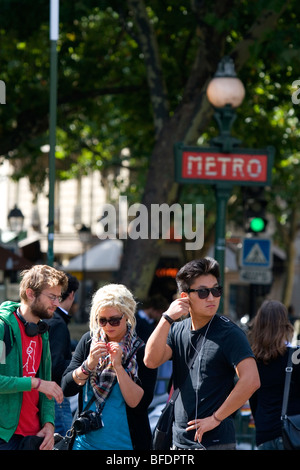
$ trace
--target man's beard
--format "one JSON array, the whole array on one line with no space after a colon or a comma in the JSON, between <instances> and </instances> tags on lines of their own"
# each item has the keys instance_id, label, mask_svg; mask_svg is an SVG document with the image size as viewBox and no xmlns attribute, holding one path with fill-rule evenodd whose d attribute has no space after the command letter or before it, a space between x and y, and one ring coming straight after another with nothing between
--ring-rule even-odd
<instances>
[{"instance_id":1,"label":"man's beard","mask_svg":"<svg viewBox=\"0 0 300 470\"><path fill-rule=\"evenodd\" d=\"M55 312L47 310L44 305L43 305L39 299L39 297L37 297L33 302L30 307L31 309L31 313L36 317L43 320L52 318L52 317L54 313Z\"/></svg>"}]
</instances>

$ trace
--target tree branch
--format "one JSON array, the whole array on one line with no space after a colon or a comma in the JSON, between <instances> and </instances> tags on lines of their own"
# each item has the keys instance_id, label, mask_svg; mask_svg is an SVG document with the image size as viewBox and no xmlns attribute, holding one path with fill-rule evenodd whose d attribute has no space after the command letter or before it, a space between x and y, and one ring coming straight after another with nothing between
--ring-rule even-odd
<instances>
[{"instance_id":1,"label":"tree branch","mask_svg":"<svg viewBox=\"0 0 300 470\"><path fill-rule=\"evenodd\" d=\"M165 122L168 118L168 103L165 83L164 81L156 36L148 16L143 0L127 0L128 5L131 10L137 26L139 42L144 58L146 68L148 85L153 109L155 133L158 136Z\"/></svg>"},{"instance_id":2,"label":"tree branch","mask_svg":"<svg viewBox=\"0 0 300 470\"><path fill-rule=\"evenodd\" d=\"M231 53L231 56L235 62L235 66L237 71L241 69L245 63L249 60L250 54L250 49L253 44L263 42L266 33L274 29L279 19L290 4L290 0L286 0L283 4L280 10L276 12L276 11L267 9L262 11L261 15L258 17L249 30L245 35L242 41L240 41Z\"/></svg>"}]
</instances>

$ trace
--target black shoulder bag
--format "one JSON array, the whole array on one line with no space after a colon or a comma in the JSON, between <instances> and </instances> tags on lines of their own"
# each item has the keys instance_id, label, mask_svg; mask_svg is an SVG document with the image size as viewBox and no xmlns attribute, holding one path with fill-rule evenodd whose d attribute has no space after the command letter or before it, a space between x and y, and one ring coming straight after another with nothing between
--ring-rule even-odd
<instances>
[{"instance_id":1,"label":"black shoulder bag","mask_svg":"<svg viewBox=\"0 0 300 470\"><path fill-rule=\"evenodd\" d=\"M284 447L287 450L300 450L300 414L296 415L289 416L286 414L287 410L289 394L291 378L293 369L292 362L292 354L296 350L290 347L287 366L285 370L286 371L284 391L282 410L281 414L282 426L282 435Z\"/></svg>"}]
</instances>

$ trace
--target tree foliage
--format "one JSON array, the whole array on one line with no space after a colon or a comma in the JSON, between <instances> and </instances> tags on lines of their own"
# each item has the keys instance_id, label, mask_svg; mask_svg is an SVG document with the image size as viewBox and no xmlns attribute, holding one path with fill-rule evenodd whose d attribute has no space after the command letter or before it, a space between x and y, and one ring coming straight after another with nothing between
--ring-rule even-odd
<instances>
[{"instance_id":1,"label":"tree foliage","mask_svg":"<svg viewBox=\"0 0 300 470\"><path fill-rule=\"evenodd\" d=\"M286 238L294 239L298 224L299 174L298 130L299 108L291 102L292 82L299 78L299 7L296 1L272 0L158 0L96 0L60 2L60 35L58 43L58 109L57 132L57 178L71 178L94 169L103 173L109 168L123 164L121 156L122 148L130 149L128 161L132 176L129 194L133 201L141 201L148 207L153 203L194 201L205 202L207 237L214 223L215 209L212 187L179 187L174 181L173 143L177 141L193 144L206 142L217 133L212 110L205 96L207 83L213 75L220 59L226 54L234 59L237 71L246 88L246 99L237 111L238 117L234 126L234 134L241 139L244 147L257 148L273 145L276 150L272 187L268 191L268 210L273 214L276 225L274 236L279 244L286 247ZM47 176L48 156L43 150L48 143L49 107L49 0L1 0L0 7L0 78L6 82L7 104L0 107L0 155L11 160L15 168L15 179L28 174L33 188L41 188ZM161 240L128 240L120 276L140 297L146 293L160 254ZM240 188L235 188L235 202L229 209L229 215L234 216L241 205Z\"/></svg>"}]
</instances>

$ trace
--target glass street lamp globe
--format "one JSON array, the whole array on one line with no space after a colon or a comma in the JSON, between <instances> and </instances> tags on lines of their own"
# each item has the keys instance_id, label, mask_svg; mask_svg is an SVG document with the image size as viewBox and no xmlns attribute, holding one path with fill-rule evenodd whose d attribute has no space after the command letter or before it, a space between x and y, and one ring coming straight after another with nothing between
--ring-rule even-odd
<instances>
[{"instance_id":1,"label":"glass street lamp globe","mask_svg":"<svg viewBox=\"0 0 300 470\"><path fill-rule=\"evenodd\" d=\"M210 82L207 89L207 97L210 103L216 108L222 108L229 104L234 108L238 107L243 101L245 94L245 89L243 84L239 78L237 78L233 61L230 57L226 56L219 63L216 73Z\"/></svg>"}]
</instances>

